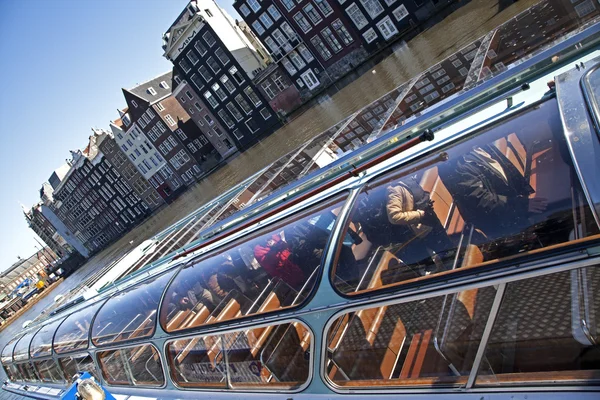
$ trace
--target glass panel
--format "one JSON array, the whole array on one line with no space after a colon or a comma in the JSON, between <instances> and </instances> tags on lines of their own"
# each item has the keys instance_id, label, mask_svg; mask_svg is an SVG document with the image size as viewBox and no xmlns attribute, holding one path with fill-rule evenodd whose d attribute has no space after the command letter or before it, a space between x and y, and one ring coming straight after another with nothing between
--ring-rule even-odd
<instances>
[{"instance_id":1,"label":"glass panel","mask_svg":"<svg viewBox=\"0 0 600 400\"><path fill-rule=\"evenodd\" d=\"M97 352L98 362L103 376L107 383L114 385L119 385L126 386L130 385L126 370L125 362L122 355L121 350L117 350L113 351Z\"/></svg>"},{"instance_id":2,"label":"glass panel","mask_svg":"<svg viewBox=\"0 0 600 400\"><path fill-rule=\"evenodd\" d=\"M6 375L10 381L18 381L22 379L19 372L18 368L13 364L9 364L11 365L3 365L4 370L6 374Z\"/></svg>"},{"instance_id":3,"label":"glass panel","mask_svg":"<svg viewBox=\"0 0 600 400\"><path fill-rule=\"evenodd\" d=\"M545 385L559 381L578 382L588 385L600 382L600 349L598 345L598 330L600 326L600 267L594 266L577 270L567 271L516 282L508 283L499 312L490 336L477 380L475 385L486 386L520 384L524 383Z\"/></svg>"},{"instance_id":4,"label":"glass panel","mask_svg":"<svg viewBox=\"0 0 600 400\"><path fill-rule=\"evenodd\" d=\"M126 356L132 375L132 380L134 385L153 386L162 386L164 383L164 376L160 356L156 349L150 345L141 346L122 350L124 358Z\"/></svg>"},{"instance_id":5,"label":"glass panel","mask_svg":"<svg viewBox=\"0 0 600 400\"><path fill-rule=\"evenodd\" d=\"M22 336L15 336L6 344L2 351L1 357L1 361L3 365L7 365L11 363L12 363L13 359L12 357L14 348L18 340Z\"/></svg>"},{"instance_id":6,"label":"glass panel","mask_svg":"<svg viewBox=\"0 0 600 400\"><path fill-rule=\"evenodd\" d=\"M334 281L336 288L345 294L357 294L459 268L469 268L482 263L529 252L597 234L598 230L583 195L567 150L555 98L487 128L480 134L456 144L445 150L394 172L368 185L358 197L346 228L349 235L359 236L361 241L344 241L338 258Z\"/></svg>"},{"instance_id":7,"label":"glass panel","mask_svg":"<svg viewBox=\"0 0 600 400\"><path fill-rule=\"evenodd\" d=\"M220 322L295 306L301 303L311 291L315 284L321 262L321 257L344 199L339 197L335 200L263 230L252 236L191 263L182 269L168 288L161 310L161 323L166 332L171 332Z\"/></svg>"},{"instance_id":8,"label":"glass panel","mask_svg":"<svg viewBox=\"0 0 600 400\"><path fill-rule=\"evenodd\" d=\"M149 345L143 345L136 347L102 352L98 353L98 358L103 375L106 381L110 384L116 385L153 386L161 386L165 383L159 354L153 346ZM128 376L131 372L132 376Z\"/></svg>"},{"instance_id":9,"label":"glass panel","mask_svg":"<svg viewBox=\"0 0 600 400\"><path fill-rule=\"evenodd\" d=\"M57 328L63 320L59 320L44 326L35 334L30 344L30 353L32 358L47 356L52 355L52 343L54 334Z\"/></svg>"},{"instance_id":10,"label":"glass panel","mask_svg":"<svg viewBox=\"0 0 600 400\"><path fill-rule=\"evenodd\" d=\"M64 382L64 378L61 372L56 363L53 359L46 359L48 360L38 361L33 363L36 369L41 380L45 382L53 382L57 383Z\"/></svg>"},{"instance_id":11,"label":"glass panel","mask_svg":"<svg viewBox=\"0 0 600 400\"><path fill-rule=\"evenodd\" d=\"M29 347L31 340L33 336L37 330L33 330L24 334L15 345L13 353L13 359L16 361L21 361L29 359Z\"/></svg>"},{"instance_id":12,"label":"glass panel","mask_svg":"<svg viewBox=\"0 0 600 400\"><path fill-rule=\"evenodd\" d=\"M38 379L34 370L32 366L27 362L26 363L16 364L19 371L21 377L23 381L30 382L34 382L38 381Z\"/></svg>"},{"instance_id":13,"label":"glass panel","mask_svg":"<svg viewBox=\"0 0 600 400\"><path fill-rule=\"evenodd\" d=\"M155 329L155 319L159 301L165 287L172 276L174 272L169 272L149 281L145 282L111 298L104 304L97 314L92 327L92 340L95 345L102 345L153 336Z\"/></svg>"},{"instance_id":14,"label":"glass panel","mask_svg":"<svg viewBox=\"0 0 600 400\"><path fill-rule=\"evenodd\" d=\"M364 309L346 314L338 318L328 331L327 367L326 372L332 382L341 387L414 386L465 386L496 292L494 286L400 304Z\"/></svg>"},{"instance_id":15,"label":"glass panel","mask_svg":"<svg viewBox=\"0 0 600 400\"><path fill-rule=\"evenodd\" d=\"M58 360L60 365L64 372L65 377L67 377L69 381L72 381L72 377L73 377L80 372L87 372L96 378L98 378L97 371L91 356L87 355L77 356L63 357Z\"/></svg>"},{"instance_id":16,"label":"glass panel","mask_svg":"<svg viewBox=\"0 0 600 400\"><path fill-rule=\"evenodd\" d=\"M309 330L301 323L295 322L212 336L201 336L190 339L178 340L167 344L167 354L173 381L180 386L190 388L255 388L294 389L300 387L308 380L311 356L310 351L312 336Z\"/></svg>"},{"instance_id":17,"label":"glass panel","mask_svg":"<svg viewBox=\"0 0 600 400\"><path fill-rule=\"evenodd\" d=\"M78 311L66 318L62 324L57 328L54 340L54 349L57 354L63 354L75 350L82 350L88 348L88 341L91 322L98 309L102 306L103 301L96 304Z\"/></svg>"}]
</instances>

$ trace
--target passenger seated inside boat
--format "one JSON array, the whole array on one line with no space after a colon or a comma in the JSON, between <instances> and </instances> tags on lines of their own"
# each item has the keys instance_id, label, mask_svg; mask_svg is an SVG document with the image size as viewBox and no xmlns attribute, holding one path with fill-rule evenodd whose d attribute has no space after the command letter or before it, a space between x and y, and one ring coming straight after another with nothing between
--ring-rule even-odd
<instances>
[{"instance_id":1,"label":"passenger seated inside boat","mask_svg":"<svg viewBox=\"0 0 600 400\"><path fill-rule=\"evenodd\" d=\"M483 263L563 244L599 233L570 157L555 99L551 98L487 128L412 164L404 165L377 178L363 188L345 225L348 233L355 229L363 242L344 242L344 247L352 251L356 263L350 263L338 256L333 283L345 294L372 290L401 282L424 279L441 273L446 274L456 269L474 267Z\"/></svg>"},{"instance_id":2,"label":"passenger seated inside boat","mask_svg":"<svg viewBox=\"0 0 600 400\"><path fill-rule=\"evenodd\" d=\"M193 261L179 272L167 290L161 311L161 324L169 332L276 310L300 304L308 295L317 281L318 271L343 199L337 198L299 217L289 218L256 234ZM353 259L352 251L345 251L349 256Z\"/></svg>"}]
</instances>

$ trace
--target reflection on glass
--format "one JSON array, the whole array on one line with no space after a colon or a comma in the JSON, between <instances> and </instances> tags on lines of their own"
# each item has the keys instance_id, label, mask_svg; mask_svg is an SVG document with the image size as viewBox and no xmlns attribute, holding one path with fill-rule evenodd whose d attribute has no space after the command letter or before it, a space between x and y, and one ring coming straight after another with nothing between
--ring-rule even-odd
<instances>
[{"instance_id":1,"label":"reflection on glass","mask_svg":"<svg viewBox=\"0 0 600 400\"><path fill-rule=\"evenodd\" d=\"M159 354L153 346L149 345L143 345L135 347L102 352L98 353L98 359L104 378L109 384L116 385L155 386L161 386L165 383ZM128 371L131 371L131 377Z\"/></svg>"},{"instance_id":2,"label":"reflection on glass","mask_svg":"<svg viewBox=\"0 0 600 400\"><path fill-rule=\"evenodd\" d=\"M65 377L71 382L73 377L80 372L88 372L97 379L98 377L97 371L92 359L90 355L75 355L73 356L63 357L58 360L61 367L64 372Z\"/></svg>"},{"instance_id":3,"label":"reflection on glass","mask_svg":"<svg viewBox=\"0 0 600 400\"><path fill-rule=\"evenodd\" d=\"M1 361L3 365L7 365L13 362L13 351L15 346L17 342L20 338L20 336L15 336L6 344L2 351L1 357Z\"/></svg>"},{"instance_id":4,"label":"reflection on glass","mask_svg":"<svg viewBox=\"0 0 600 400\"><path fill-rule=\"evenodd\" d=\"M22 380L18 369L15 364L12 364L8 365L3 365L4 370L9 380L15 382L13 381L18 381Z\"/></svg>"},{"instance_id":5,"label":"reflection on glass","mask_svg":"<svg viewBox=\"0 0 600 400\"><path fill-rule=\"evenodd\" d=\"M475 385L492 386L505 384L532 383L547 384L548 382L565 381L591 384L600 382L600 354L598 330L600 326L598 318L600 309L600 267L595 266L528 279L508 284L500 309L488 342Z\"/></svg>"},{"instance_id":6,"label":"reflection on glass","mask_svg":"<svg viewBox=\"0 0 600 400\"><path fill-rule=\"evenodd\" d=\"M337 385L344 387L385 386L465 385L477 351L496 291L492 286L411 302L360 310L339 317L328 331L327 372L329 379Z\"/></svg>"},{"instance_id":7,"label":"reflection on glass","mask_svg":"<svg viewBox=\"0 0 600 400\"><path fill-rule=\"evenodd\" d=\"M215 323L250 315L265 313L300 304L315 285L322 256L343 199L339 199L321 206L307 214L284 221L275 227L270 227L252 237L198 261L194 261L177 275L167 290L161 310L161 325L169 332Z\"/></svg>"},{"instance_id":8,"label":"reflection on glass","mask_svg":"<svg viewBox=\"0 0 600 400\"><path fill-rule=\"evenodd\" d=\"M16 364L16 366L23 381L28 382L34 382L38 381L38 378L33 367L31 366L29 362L24 362L26 363Z\"/></svg>"},{"instance_id":9,"label":"reflection on glass","mask_svg":"<svg viewBox=\"0 0 600 400\"><path fill-rule=\"evenodd\" d=\"M155 320L159 302L165 286L172 276L174 272L170 272L136 286L109 299L101 308L95 317L92 329L92 340L95 346L148 337L153 336L155 329Z\"/></svg>"},{"instance_id":10,"label":"reflection on glass","mask_svg":"<svg viewBox=\"0 0 600 400\"><path fill-rule=\"evenodd\" d=\"M61 372L56 363L53 359L48 359L41 361L37 361L33 363L38 374L42 381L46 382L50 382L59 383L64 381L64 378Z\"/></svg>"},{"instance_id":11,"label":"reflection on glass","mask_svg":"<svg viewBox=\"0 0 600 400\"><path fill-rule=\"evenodd\" d=\"M598 230L583 195L567 150L555 99L550 99L486 130L478 136L467 139L437 154L394 172L368 185L358 197L347 226L348 233L355 231L362 239L361 243L344 241L341 252L351 252L354 257L339 257L335 271L334 282L337 289L346 294L356 294L459 268L473 267L485 261L491 261L597 234Z\"/></svg>"},{"instance_id":12,"label":"reflection on glass","mask_svg":"<svg viewBox=\"0 0 600 400\"><path fill-rule=\"evenodd\" d=\"M130 383L126 370L125 361L120 350L115 350L113 351L106 351L97 353L98 361L103 376L106 382L112 385L128 386Z\"/></svg>"},{"instance_id":13,"label":"reflection on glass","mask_svg":"<svg viewBox=\"0 0 600 400\"><path fill-rule=\"evenodd\" d=\"M18 340L15 346L13 351L13 355L14 361L21 361L29 359L29 351L30 343L32 338L35 334L37 330L33 330L26 333Z\"/></svg>"},{"instance_id":14,"label":"reflection on glass","mask_svg":"<svg viewBox=\"0 0 600 400\"><path fill-rule=\"evenodd\" d=\"M254 388L293 389L299 387L308 380L310 364L310 347L312 336L309 330L301 323L295 322L212 336L203 336L171 342L167 346L167 354L171 368L172 379L180 386L190 388Z\"/></svg>"},{"instance_id":15,"label":"reflection on glass","mask_svg":"<svg viewBox=\"0 0 600 400\"><path fill-rule=\"evenodd\" d=\"M52 355L52 343L53 337L57 327L59 326L62 321L61 319L50 324L44 325L35 335L31 341L30 346L30 353L32 358L47 356Z\"/></svg>"},{"instance_id":16,"label":"reflection on glass","mask_svg":"<svg viewBox=\"0 0 600 400\"><path fill-rule=\"evenodd\" d=\"M76 312L67 317L57 330L54 339L54 349L57 354L63 354L71 351L88 349L88 340L91 322L96 312L103 303L100 302L96 304Z\"/></svg>"}]
</instances>

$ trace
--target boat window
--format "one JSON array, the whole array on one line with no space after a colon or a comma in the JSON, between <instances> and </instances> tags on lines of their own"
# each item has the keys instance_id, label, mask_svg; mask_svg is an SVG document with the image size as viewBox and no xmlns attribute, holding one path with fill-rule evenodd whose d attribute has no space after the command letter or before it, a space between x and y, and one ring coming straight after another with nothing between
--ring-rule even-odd
<instances>
[{"instance_id":1,"label":"boat window","mask_svg":"<svg viewBox=\"0 0 600 400\"><path fill-rule=\"evenodd\" d=\"M150 337L154 334L156 315L160 299L165 287L172 276L174 272L169 272L134 287L111 298L100 308L94 320L92 328L92 342L97 346Z\"/></svg>"},{"instance_id":2,"label":"boat window","mask_svg":"<svg viewBox=\"0 0 600 400\"><path fill-rule=\"evenodd\" d=\"M74 356L63 357L58 359L59 364L64 372L65 377L67 378L69 382L73 381L73 377L80 372L88 372L97 379L99 376L91 356L87 355L72 355Z\"/></svg>"},{"instance_id":3,"label":"boat window","mask_svg":"<svg viewBox=\"0 0 600 400\"><path fill-rule=\"evenodd\" d=\"M414 386L464 386L467 381L478 346L480 342L496 291L492 286L411 302L364 309L338 317L327 333L327 375L332 382L341 387Z\"/></svg>"},{"instance_id":4,"label":"boat window","mask_svg":"<svg viewBox=\"0 0 600 400\"><path fill-rule=\"evenodd\" d=\"M518 383L547 385L552 382L568 381L568 384L592 385L600 383L600 319L600 290L600 266L593 266L511 283L507 285L499 312L490 335L476 382L476 386L514 385Z\"/></svg>"},{"instance_id":5,"label":"boat window","mask_svg":"<svg viewBox=\"0 0 600 400\"><path fill-rule=\"evenodd\" d=\"M12 363L13 361L13 351L15 346L17 342L20 338L22 336L15 336L6 344L2 351L1 358L1 363L4 365L8 365Z\"/></svg>"},{"instance_id":6,"label":"boat window","mask_svg":"<svg viewBox=\"0 0 600 400\"><path fill-rule=\"evenodd\" d=\"M167 344L167 355L172 378L177 385L187 388L217 388L226 389L259 388L283 390L298 388L307 382L309 375L312 335L309 329L300 322L281 324L245 330L219 335L208 335L174 341Z\"/></svg>"},{"instance_id":7,"label":"boat window","mask_svg":"<svg viewBox=\"0 0 600 400\"><path fill-rule=\"evenodd\" d=\"M299 305L309 295L317 281L318 273L322 260L322 255L328 241L339 210L345 199L344 195L299 215L267 228L224 249L220 249L191 263L180 271L168 288L161 309L161 323L166 332L171 332L226 321L246 316L267 313Z\"/></svg>"},{"instance_id":8,"label":"boat window","mask_svg":"<svg viewBox=\"0 0 600 400\"><path fill-rule=\"evenodd\" d=\"M358 310L341 316L334 321L327 334L326 375L339 388L398 387L465 386L472 369L499 286L486 286L455 293L416 301ZM600 350L597 345L600 325L595 318L600 308L597 289L600 282L600 267L590 267L536 277L507 284L497 316L482 359L476 384L483 386L522 383L545 383L562 381L591 383L600 381Z\"/></svg>"},{"instance_id":9,"label":"boat window","mask_svg":"<svg viewBox=\"0 0 600 400\"><path fill-rule=\"evenodd\" d=\"M53 337L57 327L60 325L63 320L59 320L52 323L44 325L35 335L31 341L30 346L30 353L32 358L35 358L52 355L52 343Z\"/></svg>"},{"instance_id":10,"label":"boat window","mask_svg":"<svg viewBox=\"0 0 600 400\"><path fill-rule=\"evenodd\" d=\"M77 350L83 350L88 348L88 341L91 322L98 309L102 306L103 302L99 302L91 306L78 311L68 316L56 331L53 344L54 349L57 354L62 354Z\"/></svg>"},{"instance_id":11,"label":"boat window","mask_svg":"<svg viewBox=\"0 0 600 400\"><path fill-rule=\"evenodd\" d=\"M64 382L64 377L55 360L51 359L45 359L47 360L33 362L34 367L37 371L38 375L43 382L50 382L59 383Z\"/></svg>"},{"instance_id":12,"label":"boat window","mask_svg":"<svg viewBox=\"0 0 600 400\"><path fill-rule=\"evenodd\" d=\"M26 363L16 364L17 368L21 377L21 380L27 382L34 382L38 381L38 378L35 372L35 371L29 362L24 362Z\"/></svg>"},{"instance_id":13,"label":"boat window","mask_svg":"<svg viewBox=\"0 0 600 400\"><path fill-rule=\"evenodd\" d=\"M160 356L156 349L151 345L143 345L130 348L107 351L98 353L98 359L104 378L108 383L113 385L138 386L163 386L165 382Z\"/></svg>"},{"instance_id":14,"label":"boat window","mask_svg":"<svg viewBox=\"0 0 600 400\"><path fill-rule=\"evenodd\" d=\"M22 380L18 369L15 364L11 364L7 365L3 365L4 370L9 380L14 382Z\"/></svg>"},{"instance_id":15,"label":"boat window","mask_svg":"<svg viewBox=\"0 0 600 400\"><path fill-rule=\"evenodd\" d=\"M567 150L556 100L551 99L520 113L436 154L394 171L367 185L358 197L346 225L348 232L356 231L361 239L360 243L344 240L340 247L333 278L334 286L344 294L359 294L409 281L421 280L457 269L471 268L483 263L518 255L530 254L598 234L599 230L590 211Z\"/></svg>"},{"instance_id":16,"label":"boat window","mask_svg":"<svg viewBox=\"0 0 600 400\"><path fill-rule=\"evenodd\" d=\"M38 330L36 329L28 332L23 335L17 342L14 348L13 353L13 358L16 362L25 360L29 359L29 346L32 338Z\"/></svg>"}]
</instances>

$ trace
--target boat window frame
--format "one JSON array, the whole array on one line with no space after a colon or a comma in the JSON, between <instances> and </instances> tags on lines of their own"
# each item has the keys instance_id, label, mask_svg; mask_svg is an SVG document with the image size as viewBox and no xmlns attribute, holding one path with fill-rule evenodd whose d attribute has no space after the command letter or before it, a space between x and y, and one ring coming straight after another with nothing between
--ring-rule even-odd
<instances>
[{"instance_id":1,"label":"boat window frame","mask_svg":"<svg viewBox=\"0 0 600 400\"><path fill-rule=\"evenodd\" d=\"M12 352L12 356L13 362L17 363L21 363L32 360L31 359L30 354L30 349L31 341L40 329L41 330L42 326L36 326L22 335L16 342ZM21 341L21 340L25 339L28 335L31 335L28 342L27 347L26 358L18 360L15 360L15 351L16 347Z\"/></svg>"},{"instance_id":2,"label":"boat window frame","mask_svg":"<svg viewBox=\"0 0 600 400\"><path fill-rule=\"evenodd\" d=\"M130 345L116 347L97 349L93 354L92 359L97 369L100 378L106 386L117 388L130 388L134 389L139 388L152 389L156 390L168 388L169 379L165 368L164 357L159 348L154 342L147 342L137 343ZM155 351L159 358L161 369L163 376L163 381L161 385L138 385L134 384L133 374L128 362L124 362L123 365L125 368L125 373L129 383L125 385L121 385L110 383L105 377L102 361L100 361L100 353L114 352L134 349L143 347L145 346L150 346ZM121 356L122 353L118 355Z\"/></svg>"},{"instance_id":3,"label":"boat window frame","mask_svg":"<svg viewBox=\"0 0 600 400\"><path fill-rule=\"evenodd\" d=\"M493 117L465 128L450 137L439 141L436 139L433 144L375 172L370 176L366 176L360 185L356 189L356 195L351 198L340 229L340 233L330 245L334 246L331 262L329 264L329 284L337 295L347 300L363 300L373 296L388 295L399 291L407 295L411 294L416 288L424 286L435 286L442 281L446 281L455 277L460 279L493 269L501 269L514 262L515 258L520 263L551 256L554 252L574 248L580 245L575 239L560 244L560 249L556 250L551 246L540 248L541 252L534 255L529 254L524 256L518 253L501 259L490 261L485 261L478 267L466 269L459 268L395 283L375 290L363 291L358 294L351 294L341 292L334 283L335 273L344 239L344 235L348 228L354 211L361 193L370 186L375 186L379 183L384 182L392 176L398 176L405 170L409 176L409 171L420 170L423 163L428 161L427 158L435 155L442 156L445 151L486 133L505 122L515 119L539 106L555 99L557 111L561 112L559 97L552 93L515 110L497 117ZM596 242L600 236L594 235L580 239L584 242ZM564 145L568 148L569 140L565 129L561 125L561 133L564 138ZM574 177L581 188L585 191L583 179L577 172ZM595 205L585 196L585 203L591 211ZM569 153L572 162L576 164L573 154ZM454 122L459 123L469 115Z\"/></svg>"},{"instance_id":4,"label":"boat window frame","mask_svg":"<svg viewBox=\"0 0 600 400\"><path fill-rule=\"evenodd\" d=\"M353 187L349 186L306 204L284 210L266 222L257 222L250 230L232 234L224 238L224 242L212 248L207 248L206 252L185 261L179 268L164 290L159 307L158 321L163 332L169 335L185 335L197 331L208 329L212 332L229 325L249 322L253 319L276 318L281 317L283 313L296 312L306 306L314 297L323 283L323 275L329 271L330 265L328 261L328 255L334 243L340 224L345 218L344 208L346 208L353 197ZM168 321L163 321L162 315L163 306L168 306L164 302L169 289L185 268L191 268L195 265L224 252L228 251L285 226L290 221L299 221L320 211L326 210L338 202L340 212L334 221L333 226L326 243L317 272L314 285L303 300L296 305L259 314L244 315L240 317L173 331L168 331L165 326Z\"/></svg>"},{"instance_id":5,"label":"boat window frame","mask_svg":"<svg viewBox=\"0 0 600 400\"><path fill-rule=\"evenodd\" d=\"M93 344L91 338L91 332L94 320L96 316L99 311L103 306L112 296L105 299L101 299L91 304L81 308L73 312L69 315L65 317L55 330L52 336L52 353L58 356L63 356L79 352L86 351L90 349L90 344L94 345ZM97 305L101 304L100 306L92 316L90 320L90 325L87 334L87 343L85 348L74 349L69 351L60 353L56 351L55 346L56 334L66 321L74 315Z\"/></svg>"},{"instance_id":6,"label":"boat window frame","mask_svg":"<svg viewBox=\"0 0 600 400\"><path fill-rule=\"evenodd\" d=\"M65 358L70 358L89 357L93 365L94 365L95 371L97 375L99 380L102 376L98 368L95 358L91 353L87 351L82 351L84 352L71 353L63 355L57 355L54 357L60 369L65 377L65 381L67 384L71 384L71 377L67 377L64 369L60 361ZM85 371L88 372L90 371Z\"/></svg>"},{"instance_id":7,"label":"boat window frame","mask_svg":"<svg viewBox=\"0 0 600 400\"><path fill-rule=\"evenodd\" d=\"M64 318L58 319L49 323L42 325L33 337L30 343L29 348L30 359L35 360L42 359L40 358L50 357L56 354L54 350L54 346L53 344L56 331L68 317ZM53 324L59 322L55 330L52 332L50 340L50 354L46 354L39 356L35 357L31 355L32 353L32 348L31 348L33 340L45 327Z\"/></svg>"},{"instance_id":8,"label":"boat window frame","mask_svg":"<svg viewBox=\"0 0 600 400\"><path fill-rule=\"evenodd\" d=\"M88 348L89 350L89 344L100 351L108 350L112 347L127 345L134 343L146 341L153 339L157 332L157 328L159 327L158 320L160 316L160 310L162 302L168 287L181 268L181 265L178 265L173 268L168 269L164 271L160 271L158 275L154 276L148 276L147 278L137 282L133 285L128 287L121 291L116 292L101 301L105 303L101 305L94 315L90 324ZM112 342L97 345L94 341L93 334L92 334L94 325L99 314L109 301L125 293L139 289L140 286L151 283L151 281L155 281L169 274L173 274L167 281L165 286L160 294L156 311L154 323L152 325L153 329L152 334L148 336L124 340L117 342Z\"/></svg>"},{"instance_id":9,"label":"boat window frame","mask_svg":"<svg viewBox=\"0 0 600 400\"><path fill-rule=\"evenodd\" d=\"M572 390L580 386L568 384L569 380L563 380L553 386L533 381L525 383L520 382L515 385L508 383L496 386L480 386L476 384L490 336L494 328L504 300L505 290L509 284L536 278L587 268L600 268L600 258L597 253L587 258L565 261L559 258L547 257L536 262L529 268L524 268L520 270L513 270L510 274L498 275L481 279L472 279L453 284L435 287L431 290L411 293L399 293L380 298L375 302L369 302L364 297L349 306L340 308L330 316L324 325L319 349L321 356L319 365L315 365L319 372L319 376L327 388L337 394L360 394L367 395L382 393L401 395L406 394L436 394L459 390L465 393L476 393L481 390L486 392L537 389L542 392L549 390L559 390L566 387ZM477 348L477 355L471 367L467 382L463 387L445 386L398 386L387 385L362 387L352 386L345 388L338 385L330 379L327 373L328 349L328 333L338 318L357 311L413 302L454 294L473 289L479 289L492 286L498 288L485 323L485 330ZM600 383L585 387L600 389Z\"/></svg>"},{"instance_id":10,"label":"boat window frame","mask_svg":"<svg viewBox=\"0 0 600 400\"><path fill-rule=\"evenodd\" d=\"M21 339L23 335L19 333L8 341L0 353L0 360L2 364L3 365L9 365L14 364L13 353L14 355L14 346L15 348L17 342ZM5 350L7 350L9 345L12 345L12 349L10 351L10 355L6 357L10 357L10 361L6 363L2 361L1 361L1 357L4 353Z\"/></svg>"},{"instance_id":11,"label":"boat window frame","mask_svg":"<svg viewBox=\"0 0 600 400\"><path fill-rule=\"evenodd\" d=\"M34 368L37 374L40 379L40 382L47 383L62 385L69 383L65 376L64 371L61 366L57 358L50 356L46 356L41 358L31 359L32 368ZM58 381L46 381L41 378L41 375L38 370L36 363L44 362L49 360L53 361L63 380L56 382Z\"/></svg>"},{"instance_id":12,"label":"boat window frame","mask_svg":"<svg viewBox=\"0 0 600 400\"><path fill-rule=\"evenodd\" d=\"M319 350L317 346L317 337L311 325L299 316L291 316L288 318L266 322L259 324L250 325L239 328L232 327L228 329L215 331L201 332L170 338L164 342L162 349L163 355L166 361L165 368L167 369L168 377L171 383L177 390L191 392L198 392L249 393L259 393L265 391L269 393L277 393L294 394L303 392L311 385L313 380L317 377L315 360L317 356L315 352ZM171 361L168 350L169 344L182 340L190 340L197 338L208 336L224 336L230 334L249 330L296 323L301 323L311 335L311 339L309 347L310 357L308 364L308 376L305 382L297 388L293 389L270 388L267 386L263 386L255 388L248 387L238 388L232 388L230 382L228 374L225 388L212 388L190 387L181 386L173 377L172 373Z\"/></svg>"}]
</instances>

